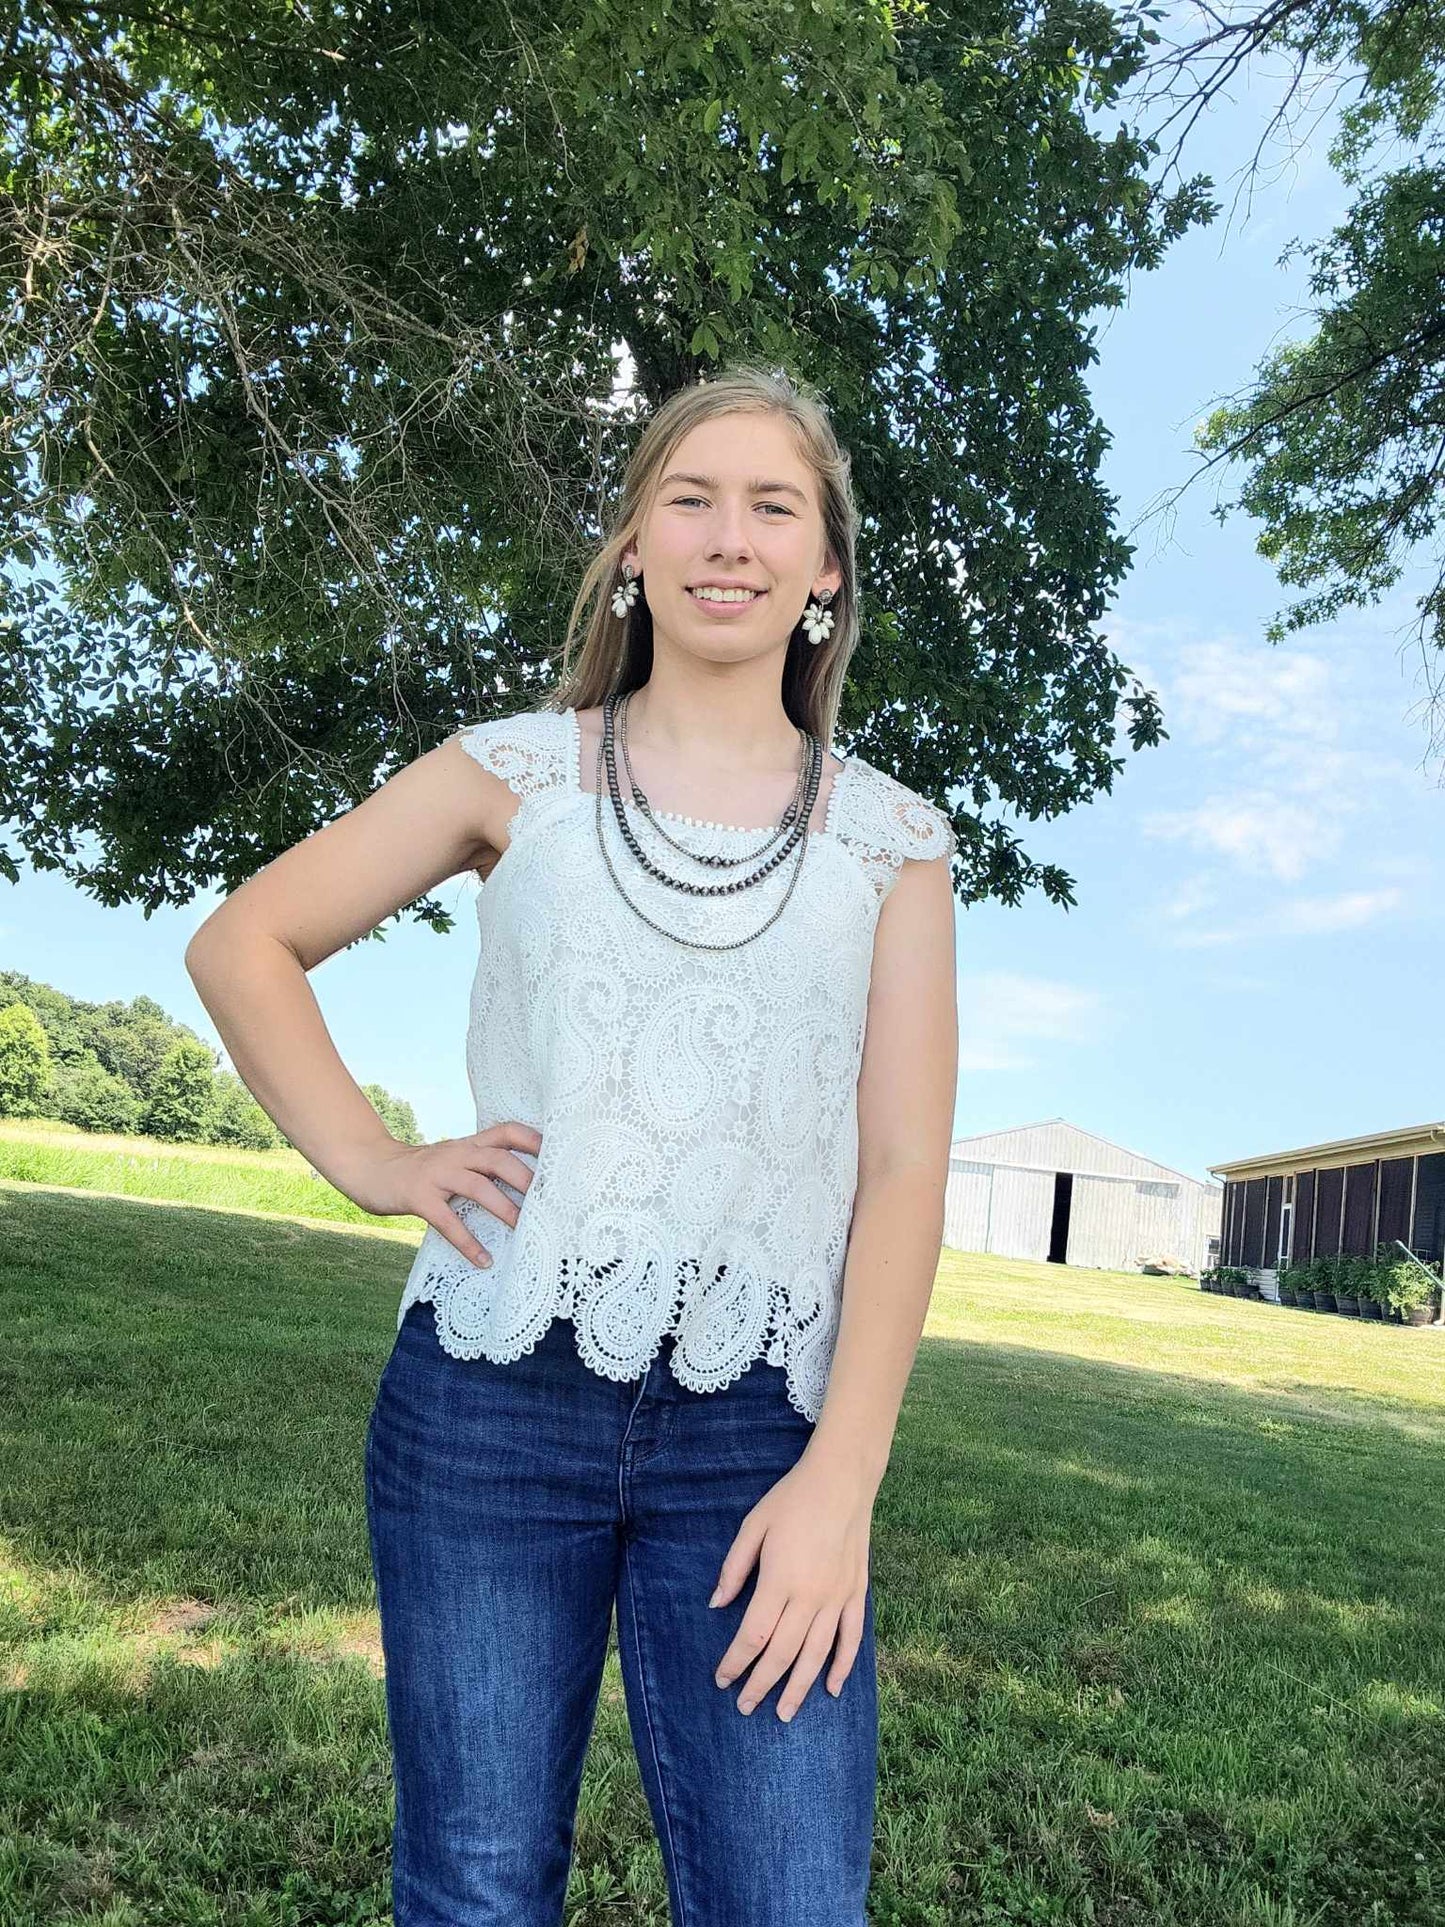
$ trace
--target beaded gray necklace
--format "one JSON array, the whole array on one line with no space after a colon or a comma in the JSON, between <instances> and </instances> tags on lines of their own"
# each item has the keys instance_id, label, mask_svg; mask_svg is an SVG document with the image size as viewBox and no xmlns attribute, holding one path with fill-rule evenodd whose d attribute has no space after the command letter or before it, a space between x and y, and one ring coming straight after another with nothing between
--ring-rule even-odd
<instances>
[{"instance_id":1,"label":"beaded gray necklace","mask_svg":"<svg viewBox=\"0 0 1445 1927\"><path fill-rule=\"evenodd\" d=\"M733 858L690 851L661 827L631 769L626 750L626 715L631 693L605 697L597 758L596 825L599 848L613 883L625 903L651 928L685 947L708 951L726 951L754 941L780 917L796 886L808 846L807 827L819 789L823 765L822 741L800 727L804 753L797 787L779 822L758 849ZM730 896L757 885L796 849L798 855L782 898L774 912L753 933L728 943L709 943L682 936L653 921L627 894L612 863L604 835L602 778L604 771L616 821L623 840L643 870L667 886L696 897ZM782 836L783 842L751 875L716 884L697 883L672 875L654 863L643 850L626 815L616 764L615 724L620 716L624 760L634 803L663 839L694 861L717 868L733 867L756 859Z\"/></svg>"}]
</instances>

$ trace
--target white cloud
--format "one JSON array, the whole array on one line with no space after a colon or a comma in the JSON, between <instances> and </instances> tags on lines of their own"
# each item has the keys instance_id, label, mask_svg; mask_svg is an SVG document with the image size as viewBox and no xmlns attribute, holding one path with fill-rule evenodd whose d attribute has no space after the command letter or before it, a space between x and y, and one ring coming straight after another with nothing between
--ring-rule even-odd
<instances>
[{"instance_id":1,"label":"white cloud","mask_svg":"<svg viewBox=\"0 0 1445 1927\"><path fill-rule=\"evenodd\" d=\"M1348 891L1329 896L1297 897L1263 907L1257 915L1227 924L1206 927L1184 927L1166 939L1176 948L1196 949L1276 937L1326 935L1363 928L1396 910L1405 900L1405 893L1396 887L1366 891Z\"/></svg>"},{"instance_id":2,"label":"white cloud","mask_svg":"<svg viewBox=\"0 0 1445 1927\"><path fill-rule=\"evenodd\" d=\"M1170 896L1157 906L1151 914L1172 921L1182 921L1196 916L1213 908L1219 899L1218 889L1206 874L1199 874L1181 882Z\"/></svg>"},{"instance_id":3,"label":"white cloud","mask_svg":"<svg viewBox=\"0 0 1445 1927\"><path fill-rule=\"evenodd\" d=\"M1014 1070L1026 1068L1035 1060L1023 1046L1039 1038L1077 1043L1092 1040L1098 1030L1102 1002L1097 993L1059 981L1006 971L991 971L962 977L959 985L960 1069L970 1071Z\"/></svg>"},{"instance_id":4,"label":"white cloud","mask_svg":"<svg viewBox=\"0 0 1445 1927\"><path fill-rule=\"evenodd\" d=\"M1137 818L1145 840L1178 847L1206 865L1165 882L1156 902L1140 906L1139 924L1172 948L1207 949L1269 936L1306 937L1358 929L1398 910L1423 884L1420 858L1400 853L1400 825L1431 805L1423 776L1400 753L1392 693L1375 649L1359 636L1345 636L1336 650L1278 647L1230 635L1194 641L1176 625L1158 630L1158 681L1168 729L1180 752L1155 803Z\"/></svg>"},{"instance_id":5,"label":"white cloud","mask_svg":"<svg viewBox=\"0 0 1445 1927\"><path fill-rule=\"evenodd\" d=\"M1297 880L1310 865L1333 853L1340 843L1340 825L1316 802L1265 790L1210 796L1192 809L1155 812L1144 819L1141 826L1146 837L1186 840L1194 849L1229 859L1247 871L1289 881Z\"/></svg>"},{"instance_id":6,"label":"white cloud","mask_svg":"<svg viewBox=\"0 0 1445 1927\"><path fill-rule=\"evenodd\" d=\"M1317 934L1360 928L1375 921L1399 905L1404 895L1399 888L1393 887L1379 890L1349 892L1330 897L1302 898L1283 904L1280 908L1277 927L1284 933Z\"/></svg>"},{"instance_id":7,"label":"white cloud","mask_svg":"<svg viewBox=\"0 0 1445 1927\"><path fill-rule=\"evenodd\" d=\"M1255 753L1276 741L1333 741L1338 726L1338 695L1330 667L1322 657L1309 652L1223 638L1183 645L1176 651L1173 675L1168 677L1169 725L1201 742L1241 743L1241 726Z\"/></svg>"},{"instance_id":8,"label":"white cloud","mask_svg":"<svg viewBox=\"0 0 1445 1927\"><path fill-rule=\"evenodd\" d=\"M1255 933L1251 930L1235 926L1214 925L1209 927L1187 927L1170 936L1167 940L1173 947L1187 949L1215 947L1233 943Z\"/></svg>"}]
</instances>

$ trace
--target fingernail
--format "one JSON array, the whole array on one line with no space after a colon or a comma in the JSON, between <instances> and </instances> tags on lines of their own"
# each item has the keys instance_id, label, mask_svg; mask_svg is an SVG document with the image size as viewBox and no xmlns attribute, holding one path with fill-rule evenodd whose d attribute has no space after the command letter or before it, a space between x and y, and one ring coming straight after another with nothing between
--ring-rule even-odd
<instances>
[{"instance_id":1,"label":"fingernail","mask_svg":"<svg viewBox=\"0 0 1445 1927\"><path fill-rule=\"evenodd\" d=\"M715 1590L708 1603L709 1607L716 1607L721 1601L723 1589L720 1584Z\"/></svg>"},{"instance_id":2,"label":"fingernail","mask_svg":"<svg viewBox=\"0 0 1445 1927\"><path fill-rule=\"evenodd\" d=\"M740 1702L739 1711L745 1715L750 1714L754 1708L755 1702L747 1701Z\"/></svg>"}]
</instances>

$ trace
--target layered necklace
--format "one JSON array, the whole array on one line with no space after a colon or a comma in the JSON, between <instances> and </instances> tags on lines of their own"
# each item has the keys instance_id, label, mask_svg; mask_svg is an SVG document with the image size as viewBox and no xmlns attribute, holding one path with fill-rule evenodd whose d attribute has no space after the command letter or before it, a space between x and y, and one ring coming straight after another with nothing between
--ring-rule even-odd
<instances>
[{"instance_id":1,"label":"layered necklace","mask_svg":"<svg viewBox=\"0 0 1445 1927\"><path fill-rule=\"evenodd\" d=\"M627 750L627 713L631 692L605 697L597 756L596 825L599 847L615 887L629 907L654 930L689 948L710 951L730 950L754 941L779 918L795 888L808 847L808 827L824 767L822 741L799 727L802 752L797 786L781 818L758 847L735 857L690 851L661 825L633 772ZM784 894L776 909L754 932L729 943L707 943L680 935L655 922L628 896L613 865L604 834L603 785L604 772L615 819L624 842L644 872L666 886L695 897L732 896L760 884L796 850L797 856ZM617 769L618 738L633 802L657 835L692 861L716 869L733 868L765 858L752 874L714 885L674 876L652 860L642 848L627 816Z\"/></svg>"}]
</instances>

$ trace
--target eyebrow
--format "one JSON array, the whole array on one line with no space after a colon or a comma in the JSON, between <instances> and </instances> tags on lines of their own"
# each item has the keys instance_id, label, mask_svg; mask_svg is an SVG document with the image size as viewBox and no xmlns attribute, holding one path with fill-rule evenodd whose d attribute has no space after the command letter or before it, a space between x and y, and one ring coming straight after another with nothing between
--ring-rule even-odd
<instances>
[{"instance_id":1,"label":"eyebrow","mask_svg":"<svg viewBox=\"0 0 1445 1927\"><path fill-rule=\"evenodd\" d=\"M803 490L788 482L755 479L748 482L748 488L754 493L789 493L806 503L808 499ZM687 473L672 473L665 477L660 485L664 487L672 483L684 483L715 489L720 486L716 477Z\"/></svg>"}]
</instances>

